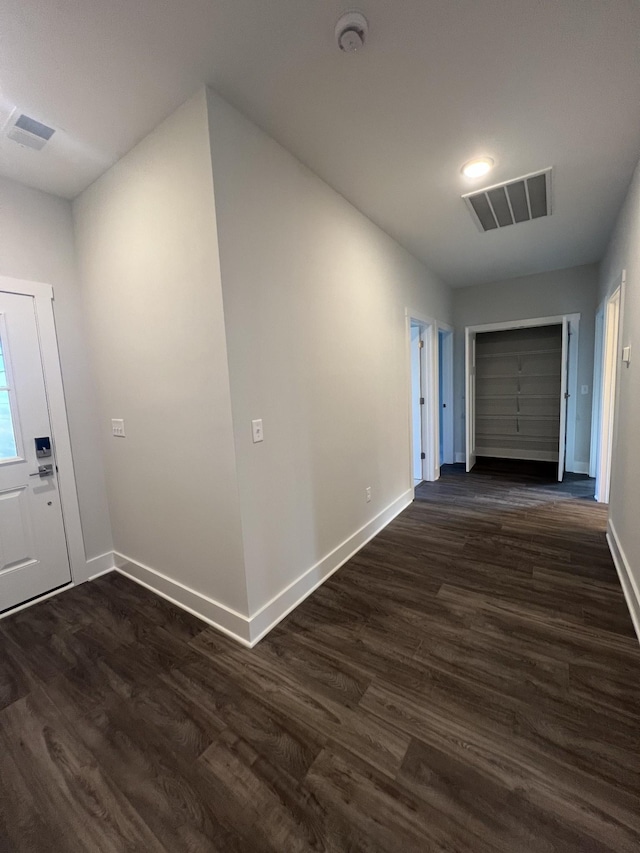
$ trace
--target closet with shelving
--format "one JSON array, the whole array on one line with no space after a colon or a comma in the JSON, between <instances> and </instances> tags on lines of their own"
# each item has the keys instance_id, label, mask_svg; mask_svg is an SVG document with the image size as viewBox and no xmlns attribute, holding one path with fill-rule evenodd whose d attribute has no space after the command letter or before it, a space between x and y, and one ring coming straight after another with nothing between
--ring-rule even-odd
<instances>
[{"instance_id":1,"label":"closet with shelving","mask_svg":"<svg viewBox=\"0 0 640 853\"><path fill-rule=\"evenodd\" d=\"M475 353L475 424L476 454L480 456L556 462L559 456L560 421L562 380L562 325L554 325L480 333L476 334Z\"/></svg>"}]
</instances>

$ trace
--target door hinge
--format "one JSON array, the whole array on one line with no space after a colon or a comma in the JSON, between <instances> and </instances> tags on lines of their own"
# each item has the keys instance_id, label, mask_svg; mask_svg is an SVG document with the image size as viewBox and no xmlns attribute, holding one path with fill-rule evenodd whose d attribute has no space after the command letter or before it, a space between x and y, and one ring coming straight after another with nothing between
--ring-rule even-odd
<instances>
[{"instance_id":1,"label":"door hinge","mask_svg":"<svg viewBox=\"0 0 640 853\"><path fill-rule=\"evenodd\" d=\"M424 397L420 397L420 405L424 405L425 403L425 399Z\"/></svg>"},{"instance_id":2,"label":"door hinge","mask_svg":"<svg viewBox=\"0 0 640 853\"><path fill-rule=\"evenodd\" d=\"M424 347L424 341L420 340L418 342L418 348L421 349Z\"/></svg>"},{"instance_id":3,"label":"door hinge","mask_svg":"<svg viewBox=\"0 0 640 853\"><path fill-rule=\"evenodd\" d=\"M420 456L421 460L422 460L426 459L426 454L423 452L421 452Z\"/></svg>"},{"instance_id":4,"label":"door hinge","mask_svg":"<svg viewBox=\"0 0 640 853\"><path fill-rule=\"evenodd\" d=\"M569 399L570 398L570 394L569 392L565 392L564 397L565 399Z\"/></svg>"}]
</instances>

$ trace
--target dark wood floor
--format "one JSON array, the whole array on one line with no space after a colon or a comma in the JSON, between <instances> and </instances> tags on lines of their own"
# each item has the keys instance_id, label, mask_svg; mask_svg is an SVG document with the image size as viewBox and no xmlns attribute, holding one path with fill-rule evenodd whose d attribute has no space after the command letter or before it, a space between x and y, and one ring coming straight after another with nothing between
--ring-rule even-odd
<instances>
[{"instance_id":1,"label":"dark wood floor","mask_svg":"<svg viewBox=\"0 0 640 853\"><path fill-rule=\"evenodd\" d=\"M590 500L591 481L575 477L559 486L528 475L482 470L468 476L453 467L436 483L419 486L415 503L250 652L114 573L0 621L0 849L4 851L190 851L274 851L418 851L531 853L535 851L635 853L640 850L640 653L604 539L606 509Z\"/></svg>"}]
</instances>

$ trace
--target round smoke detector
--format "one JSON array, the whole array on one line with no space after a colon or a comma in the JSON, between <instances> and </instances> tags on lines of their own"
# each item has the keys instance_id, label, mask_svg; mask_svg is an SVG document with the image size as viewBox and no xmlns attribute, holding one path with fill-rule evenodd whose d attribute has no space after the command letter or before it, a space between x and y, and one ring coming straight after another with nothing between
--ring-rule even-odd
<instances>
[{"instance_id":1,"label":"round smoke detector","mask_svg":"<svg viewBox=\"0 0 640 853\"><path fill-rule=\"evenodd\" d=\"M345 13L338 21L335 30L335 34L339 48L345 52L356 52L362 49L364 46L368 30L368 22L362 13L355 11Z\"/></svg>"}]
</instances>

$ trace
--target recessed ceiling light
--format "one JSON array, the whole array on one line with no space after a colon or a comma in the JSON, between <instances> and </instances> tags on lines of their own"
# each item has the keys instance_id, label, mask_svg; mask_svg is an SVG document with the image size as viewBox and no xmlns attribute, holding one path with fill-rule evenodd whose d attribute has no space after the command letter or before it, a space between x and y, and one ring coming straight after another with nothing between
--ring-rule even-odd
<instances>
[{"instance_id":1,"label":"recessed ceiling light","mask_svg":"<svg viewBox=\"0 0 640 853\"><path fill-rule=\"evenodd\" d=\"M466 163L462 168L462 173L465 177L474 178L483 176L493 168L494 164L493 158L485 157L472 160Z\"/></svg>"}]
</instances>

